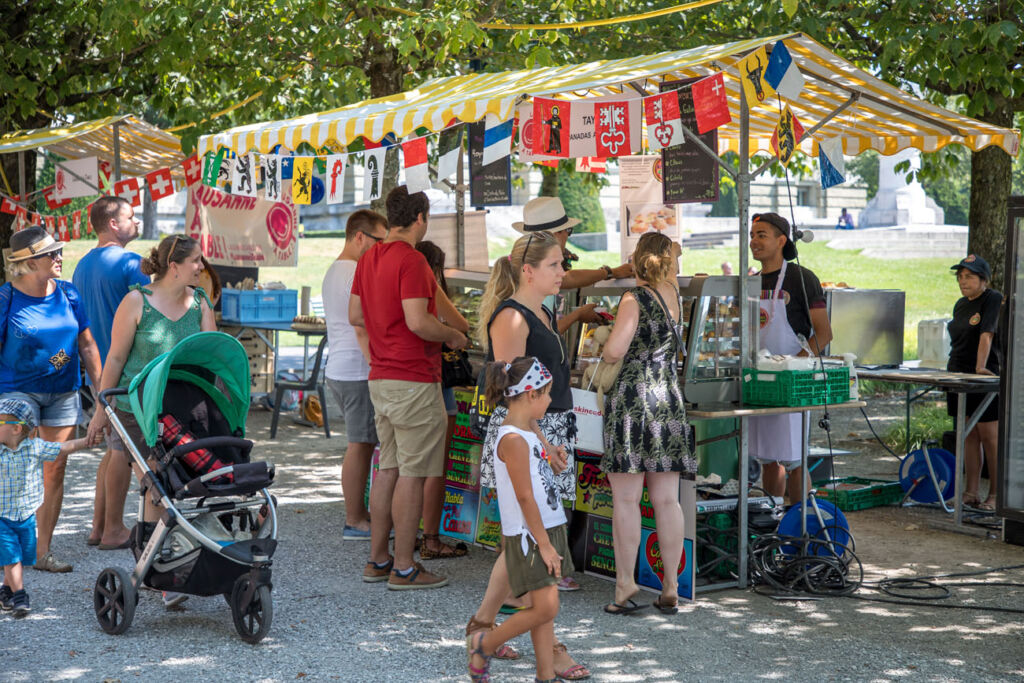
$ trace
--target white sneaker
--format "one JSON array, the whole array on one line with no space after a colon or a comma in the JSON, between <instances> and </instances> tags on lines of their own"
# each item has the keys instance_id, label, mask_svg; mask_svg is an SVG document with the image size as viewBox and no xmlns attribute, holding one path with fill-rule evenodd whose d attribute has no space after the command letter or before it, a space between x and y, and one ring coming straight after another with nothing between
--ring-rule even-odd
<instances>
[{"instance_id":1,"label":"white sneaker","mask_svg":"<svg viewBox=\"0 0 1024 683\"><path fill-rule=\"evenodd\" d=\"M184 601L188 600L190 596L186 594L170 591L163 591L162 593L163 603L166 609L173 609L181 605Z\"/></svg>"}]
</instances>

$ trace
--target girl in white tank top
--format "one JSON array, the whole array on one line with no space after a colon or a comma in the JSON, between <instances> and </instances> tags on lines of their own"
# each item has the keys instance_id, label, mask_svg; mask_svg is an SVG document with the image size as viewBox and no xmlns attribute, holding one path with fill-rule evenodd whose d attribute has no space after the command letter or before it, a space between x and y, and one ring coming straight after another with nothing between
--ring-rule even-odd
<instances>
[{"instance_id":1,"label":"girl in white tank top","mask_svg":"<svg viewBox=\"0 0 1024 683\"><path fill-rule=\"evenodd\" d=\"M476 632L467 637L468 667L472 681L488 681L489 660L498 647L513 638L529 630L537 659L537 681L555 681L553 649L554 641L553 622L559 608L557 585L562 575L573 571L568 549L565 514L555 483L555 473L565 468L565 450L547 454L537 433L537 420L543 417L550 403L551 373L534 357L521 357L509 364L492 362L487 368L487 401L493 405L503 400L509 412L499 430L493 451L484 455L493 459L509 583L517 597L529 593L531 607L516 613L493 630Z\"/></svg>"}]
</instances>

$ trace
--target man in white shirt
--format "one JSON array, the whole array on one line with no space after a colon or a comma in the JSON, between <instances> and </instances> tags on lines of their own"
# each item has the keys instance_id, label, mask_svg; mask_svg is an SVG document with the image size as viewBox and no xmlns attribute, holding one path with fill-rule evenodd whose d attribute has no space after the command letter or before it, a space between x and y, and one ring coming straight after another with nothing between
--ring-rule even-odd
<instances>
[{"instance_id":1,"label":"man in white shirt","mask_svg":"<svg viewBox=\"0 0 1024 683\"><path fill-rule=\"evenodd\" d=\"M346 510L346 519L343 534L344 540L370 540L370 517L363 498L370 470L373 451L378 441L368 383L370 353L365 328L352 326L349 322L349 302L357 262L374 244L386 237L388 225L385 216L370 210L358 210L350 216L346 225L346 241L342 252L329 268L323 281L322 292L327 329L329 353L325 371L328 384L342 410L345 421L348 443L342 467L342 487Z\"/></svg>"}]
</instances>

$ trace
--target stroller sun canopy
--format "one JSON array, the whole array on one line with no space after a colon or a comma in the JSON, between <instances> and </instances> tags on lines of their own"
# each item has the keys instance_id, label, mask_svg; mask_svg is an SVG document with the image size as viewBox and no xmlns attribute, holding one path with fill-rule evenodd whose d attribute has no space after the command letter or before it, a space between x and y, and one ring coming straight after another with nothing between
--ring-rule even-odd
<instances>
[{"instance_id":1,"label":"stroller sun canopy","mask_svg":"<svg viewBox=\"0 0 1024 683\"><path fill-rule=\"evenodd\" d=\"M200 332L184 339L169 351L153 359L129 384L129 396L133 413L149 446L154 446L159 438L158 421L163 406L168 380L183 380L203 388L217 404L233 430L240 429L244 432L250 399L250 376L249 361L245 348L234 338L222 332ZM203 375L212 376L221 382L223 390L219 388Z\"/></svg>"}]
</instances>

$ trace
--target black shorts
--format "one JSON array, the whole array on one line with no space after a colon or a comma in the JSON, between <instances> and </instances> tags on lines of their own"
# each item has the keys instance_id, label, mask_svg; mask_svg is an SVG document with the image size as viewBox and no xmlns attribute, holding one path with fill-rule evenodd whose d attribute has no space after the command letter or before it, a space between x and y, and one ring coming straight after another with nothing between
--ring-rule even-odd
<instances>
[{"instance_id":1,"label":"black shorts","mask_svg":"<svg viewBox=\"0 0 1024 683\"><path fill-rule=\"evenodd\" d=\"M966 418L968 421L988 394L986 393L974 393L965 395L966 413ZM1000 398L998 393L979 419L979 423L994 422L998 421L999 417L999 410ZM947 393L947 414L955 419L957 412L957 401L958 395L954 393Z\"/></svg>"}]
</instances>

